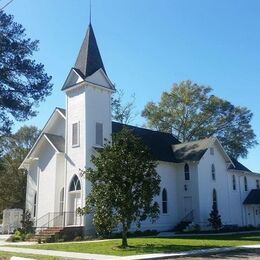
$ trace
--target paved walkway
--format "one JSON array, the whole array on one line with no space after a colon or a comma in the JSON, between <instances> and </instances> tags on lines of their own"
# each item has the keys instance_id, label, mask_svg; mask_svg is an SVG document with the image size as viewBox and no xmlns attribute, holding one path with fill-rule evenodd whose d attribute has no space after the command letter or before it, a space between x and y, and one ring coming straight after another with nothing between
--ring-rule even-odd
<instances>
[{"instance_id":1,"label":"paved walkway","mask_svg":"<svg viewBox=\"0 0 260 260\"><path fill-rule=\"evenodd\" d=\"M0 246L4 246L13 245L15 244L12 242L5 241L12 235L2 235L1 233L0 238ZM37 244L37 242L17 242L17 245L23 246L24 245L30 245Z\"/></svg>"},{"instance_id":2,"label":"paved walkway","mask_svg":"<svg viewBox=\"0 0 260 260\"><path fill-rule=\"evenodd\" d=\"M182 237L203 236L217 236L234 235L245 234L249 234L260 233L260 230L255 230L251 231L242 231L236 232L214 233L178 233L180 234L173 232L168 232L164 231L159 233L157 236L158 237Z\"/></svg>"},{"instance_id":3,"label":"paved walkway","mask_svg":"<svg viewBox=\"0 0 260 260\"><path fill-rule=\"evenodd\" d=\"M80 259L99 260L110 259L133 260L155 259L159 259L175 257L188 256L199 255L214 254L233 251L240 249L253 249L260 248L260 245L253 245L251 246L244 246L234 247L218 248L208 249L196 250L174 253L162 253L150 254L130 256L123 257L106 255L92 254L82 253L68 252L49 250L32 249L26 248L4 247L0 247L0 251L6 252L10 252L28 254L32 254L50 256L54 256L66 258Z\"/></svg>"}]
</instances>

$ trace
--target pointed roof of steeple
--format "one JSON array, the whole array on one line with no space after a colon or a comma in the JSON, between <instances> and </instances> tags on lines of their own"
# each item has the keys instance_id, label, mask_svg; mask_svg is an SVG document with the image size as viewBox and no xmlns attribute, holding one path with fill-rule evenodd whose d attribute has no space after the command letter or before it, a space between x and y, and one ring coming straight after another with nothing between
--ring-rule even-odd
<instances>
[{"instance_id":1,"label":"pointed roof of steeple","mask_svg":"<svg viewBox=\"0 0 260 260\"><path fill-rule=\"evenodd\" d=\"M101 68L102 68L105 73L106 73L100 53L98 47L94 33L91 23L90 23L86 34L80 49L77 59L75 63L74 68L82 77L83 78L85 78L91 75Z\"/></svg>"}]
</instances>

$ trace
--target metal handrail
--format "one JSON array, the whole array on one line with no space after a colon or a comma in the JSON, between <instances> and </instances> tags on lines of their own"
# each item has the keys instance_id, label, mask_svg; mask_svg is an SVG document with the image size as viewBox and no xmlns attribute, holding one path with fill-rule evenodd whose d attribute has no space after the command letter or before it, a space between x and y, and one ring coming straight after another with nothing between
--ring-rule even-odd
<instances>
[{"instance_id":1,"label":"metal handrail","mask_svg":"<svg viewBox=\"0 0 260 260\"><path fill-rule=\"evenodd\" d=\"M73 211L68 211L70 212L50 212L44 215L44 216L40 218L43 219L43 217L48 218L46 222L44 222L44 224L40 226L36 226L39 232L40 231L44 229L51 227L49 226L58 227L64 227L65 225L66 217L69 217L71 213L72 214L74 219L76 215L77 216L78 213ZM80 223L76 223L76 225L81 225L82 223L82 216L80 216ZM57 222L58 222L58 225L54 223ZM59 220L60 217L60 222ZM75 219L74 220L75 222Z\"/></svg>"},{"instance_id":2,"label":"metal handrail","mask_svg":"<svg viewBox=\"0 0 260 260\"><path fill-rule=\"evenodd\" d=\"M194 211L195 210L191 210L190 212L183 217L181 221L185 222L186 221L193 221L194 217L194 213L193 215Z\"/></svg>"}]
</instances>

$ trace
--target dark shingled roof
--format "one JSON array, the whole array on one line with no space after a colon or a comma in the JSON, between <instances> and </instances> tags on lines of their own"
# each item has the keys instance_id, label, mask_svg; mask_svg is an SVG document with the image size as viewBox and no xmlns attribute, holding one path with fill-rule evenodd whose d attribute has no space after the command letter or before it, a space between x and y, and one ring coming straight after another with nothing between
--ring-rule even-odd
<instances>
[{"instance_id":1,"label":"dark shingled roof","mask_svg":"<svg viewBox=\"0 0 260 260\"><path fill-rule=\"evenodd\" d=\"M55 147L58 151L64 153L65 151L65 141L63 137L61 136L56 135L47 133L43 134L46 135L46 136Z\"/></svg>"},{"instance_id":2,"label":"dark shingled roof","mask_svg":"<svg viewBox=\"0 0 260 260\"><path fill-rule=\"evenodd\" d=\"M250 191L250 192L244 201L243 204L260 204L260 189L254 189Z\"/></svg>"},{"instance_id":3,"label":"dark shingled roof","mask_svg":"<svg viewBox=\"0 0 260 260\"><path fill-rule=\"evenodd\" d=\"M100 53L98 47L94 33L93 29L91 24L90 23L86 34L79 52L74 68L83 78L85 78L91 75L101 68L102 68L105 73L106 73Z\"/></svg>"},{"instance_id":4,"label":"dark shingled roof","mask_svg":"<svg viewBox=\"0 0 260 260\"><path fill-rule=\"evenodd\" d=\"M209 143L213 141L212 140L211 138L206 138L208 139L203 139L201 140L184 143L181 143L173 146L174 158L175 156L176 162L193 161L199 161L207 150L209 146Z\"/></svg>"},{"instance_id":5,"label":"dark shingled roof","mask_svg":"<svg viewBox=\"0 0 260 260\"><path fill-rule=\"evenodd\" d=\"M231 169L250 172L252 171L250 170L242 164L236 160L237 159L231 157L232 163L233 161L234 167L232 164L229 169Z\"/></svg>"},{"instance_id":6,"label":"dark shingled roof","mask_svg":"<svg viewBox=\"0 0 260 260\"><path fill-rule=\"evenodd\" d=\"M138 137L140 137L144 144L149 148L150 148L151 153L155 160L157 160L169 162L174 162L175 160L174 155L173 157L172 146L173 144L177 144L180 142L171 134L165 133L151 130L137 127L123 124L116 122L112 122L112 131L113 133L117 133L119 132L125 127L129 129Z\"/></svg>"}]
</instances>

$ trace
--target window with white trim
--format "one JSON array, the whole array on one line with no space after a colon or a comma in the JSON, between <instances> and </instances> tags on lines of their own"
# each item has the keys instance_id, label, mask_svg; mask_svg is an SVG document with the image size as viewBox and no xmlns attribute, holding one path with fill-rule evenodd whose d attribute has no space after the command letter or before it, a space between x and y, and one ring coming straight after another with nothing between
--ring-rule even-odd
<instances>
[{"instance_id":1,"label":"window with white trim","mask_svg":"<svg viewBox=\"0 0 260 260\"><path fill-rule=\"evenodd\" d=\"M81 186L80 181L77 175L75 174L72 179L70 184L69 189L70 192L77 191L81 190Z\"/></svg>"},{"instance_id":2,"label":"window with white trim","mask_svg":"<svg viewBox=\"0 0 260 260\"><path fill-rule=\"evenodd\" d=\"M259 189L260 187L260 182L258 178L256 181L256 189Z\"/></svg>"},{"instance_id":3,"label":"window with white trim","mask_svg":"<svg viewBox=\"0 0 260 260\"><path fill-rule=\"evenodd\" d=\"M103 146L103 124L101 123L96 123L96 145L101 146Z\"/></svg>"},{"instance_id":4,"label":"window with white trim","mask_svg":"<svg viewBox=\"0 0 260 260\"><path fill-rule=\"evenodd\" d=\"M211 170L212 180L216 180L215 167L215 166L213 163L211 166Z\"/></svg>"},{"instance_id":5,"label":"window with white trim","mask_svg":"<svg viewBox=\"0 0 260 260\"><path fill-rule=\"evenodd\" d=\"M167 214L168 212L168 207L167 203L168 205L167 196L167 190L164 188L162 192L162 212L163 214Z\"/></svg>"},{"instance_id":6,"label":"window with white trim","mask_svg":"<svg viewBox=\"0 0 260 260\"><path fill-rule=\"evenodd\" d=\"M232 182L233 190L236 190L236 179L235 175L232 175Z\"/></svg>"},{"instance_id":7,"label":"window with white trim","mask_svg":"<svg viewBox=\"0 0 260 260\"><path fill-rule=\"evenodd\" d=\"M248 191L247 177L245 175L244 180L244 190L247 191Z\"/></svg>"},{"instance_id":8,"label":"window with white trim","mask_svg":"<svg viewBox=\"0 0 260 260\"><path fill-rule=\"evenodd\" d=\"M33 217L36 217L37 201L37 192L35 192L34 198L33 211Z\"/></svg>"},{"instance_id":9,"label":"window with white trim","mask_svg":"<svg viewBox=\"0 0 260 260\"><path fill-rule=\"evenodd\" d=\"M75 122L77 123L73 123L72 126L72 146L79 146L79 122Z\"/></svg>"},{"instance_id":10,"label":"window with white trim","mask_svg":"<svg viewBox=\"0 0 260 260\"><path fill-rule=\"evenodd\" d=\"M218 207L217 202L217 194L216 189L213 189L212 197L213 203L213 208L214 206L217 210Z\"/></svg>"},{"instance_id":11,"label":"window with white trim","mask_svg":"<svg viewBox=\"0 0 260 260\"><path fill-rule=\"evenodd\" d=\"M184 167L184 174L185 180L190 180L190 174L189 165L186 163Z\"/></svg>"}]
</instances>

